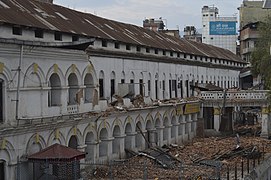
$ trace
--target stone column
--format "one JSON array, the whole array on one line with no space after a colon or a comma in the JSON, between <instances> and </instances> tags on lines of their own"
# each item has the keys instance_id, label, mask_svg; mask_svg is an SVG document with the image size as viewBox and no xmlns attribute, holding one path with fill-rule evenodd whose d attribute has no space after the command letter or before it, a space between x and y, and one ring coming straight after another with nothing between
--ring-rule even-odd
<instances>
[{"instance_id":1,"label":"stone column","mask_svg":"<svg viewBox=\"0 0 271 180\"><path fill-rule=\"evenodd\" d=\"M174 139L174 143L178 144L179 140L179 134L178 130L179 132L179 127L180 123L177 123L173 125L175 129Z\"/></svg>"},{"instance_id":2,"label":"stone column","mask_svg":"<svg viewBox=\"0 0 271 180\"><path fill-rule=\"evenodd\" d=\"M106 141L108 146L107 157L108 155L108 160L111 160L113 156L112 157L113 152L112 147L112 143L114 138L112 137L109 138L102 141Z\"/></svg>"},{"instance_id":3,"label":"stone column","mask_svg":"<svg viewBox=\"0 0 271 180\"><path fill-rule=\"evenodd\" d=\"M221 109L219 107L215 107L213 108L214 116L214 129L217 131L219 131L220 123L220 119L221 111L220 113Z\"/></svg>"},{"instance_id":4,"label":"stone column","mask_svg":"<svg viewBox=\"0 0 271 180\"><path fill-rule=\"evenodd\" d=\"M156 127L157 131L157 144L158 146L162 146L163 144L163 132L164 126L160 126L162 127Z\"/></svg>"},{"instance_id":5,"label":"stone column","mask_svg":"<svg viewBox=\"0 0 271 180\"><path fill-rule=\"evenodd\" d=\"M93 142L86 141L86 145L85 152L87 153L86 156L86 162L88 162L95 163L98 156L97 149L98 142L96 141L91 141Z\"/></svg>"},{"instance_id":6,"label":"stone column","mask_svg":"<svg viewBox=\"0 0 271 180\"><path fill-rule=\"evenodd\" d=\"M269 121L269 108L265 106L263 106L262 109L261 114L262 112L262 124L261 137L268 138L269 136L270 127L269 124L270 124Z\"/></svg>"},{"instance_id":7,"label":"stone column","mask_svg":"<svg viewBox=\"0 0 271 180\"><path fill-rule=\"evenodd\" d=\"M119 146L120 150L119 148L119 154L120 158L125 158L125 150L124 146L125 140L126 135L124 134L116 137L114 138L117 138L119 139L119 144L120 148Z\"/></svg>"}]
</instances>

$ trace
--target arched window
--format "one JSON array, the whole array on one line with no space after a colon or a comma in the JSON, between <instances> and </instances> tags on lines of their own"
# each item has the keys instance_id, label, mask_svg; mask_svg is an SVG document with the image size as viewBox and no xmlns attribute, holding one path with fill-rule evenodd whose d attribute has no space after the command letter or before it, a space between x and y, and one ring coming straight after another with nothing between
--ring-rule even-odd
<instances>
[{"instance_id":1,"label":"arched window","mask_svg":"<svg viewBox=\"0 0 271 180\"><path fill-rule=\"evenodd\" d=\"M74 104L79 103L79 99L76 98L76 94L77 94L79 89L78 86L78 81L77 77L75 73L71 73L68 78L69 94L69 100L68 104L71 105L76 105ZM79 98L82 96L78 96Z\"/></svg>"},{"instance_id":2,"label":"arched window","mask_svg":"<svg viewBox=\"0 0 271 180\"><path fill-rule=\"evenodd\" d=\"M93 97L93 93L94 87L93 78L91 74L89 73L85 76L84 81L85 90L84 95L84 101L85 103L89 103L92 102Z\"/></svg>"},{"instance_id":3,"label":"arched window","mask_svg":"<svg viewBox=\"0 0 271 180\"><path fill-rule=\"evenodd\" d=\"M59 74L53 73L50 77L49 82L49 86L50 88L48 96L48 106L60 106L61 104L61 84L60 79L58 75Z\"/></svg>"}]
</instances>

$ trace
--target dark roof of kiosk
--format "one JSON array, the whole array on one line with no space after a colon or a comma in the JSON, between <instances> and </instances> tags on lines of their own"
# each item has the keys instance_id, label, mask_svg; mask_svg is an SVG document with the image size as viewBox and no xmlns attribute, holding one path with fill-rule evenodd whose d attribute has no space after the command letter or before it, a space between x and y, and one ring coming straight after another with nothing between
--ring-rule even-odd
<instances>
[{"instance_id":1,"label":"dark roof of kiosk","mask_svg":"<svg viewBox=\"0 0 271 180\"><path fill-rule=\"evenodd\" d=\"M33 154L29 156L28 155L28 160L33 161L52 161L56 160L63 161L70 161L75 159L78 160L82 159L85 157L85 153L69 147L58 144L54 144L44 149L39 152Z\"/></svg>"}]
</instances>

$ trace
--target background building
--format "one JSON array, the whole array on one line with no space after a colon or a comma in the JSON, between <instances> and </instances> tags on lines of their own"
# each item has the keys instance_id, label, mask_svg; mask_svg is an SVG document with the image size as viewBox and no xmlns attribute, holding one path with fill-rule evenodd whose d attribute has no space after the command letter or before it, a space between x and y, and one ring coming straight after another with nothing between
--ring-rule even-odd
<instances>
[{"instance_id":1,"label":"background building","mask_svg":"<svg viewBox=\"0 0 271 180\"><path fill-rule=\"evenodd\" d=\"M239 18L240 20L240 52L241 58L249 63L251 59L251 54L253 51L256 43L259 37L258 27L260 22L264 22L266 18L270 16L271 14L270 6L270 2L266 0L267 1L250 1L244 0L240 7L238 8L240 16ZM258 77L253 77L251 71L251 69L252 68L248 67L241 71L240 76L241 87L244 89L252 88L253 87L262 89L261 79Z\"/></svg>"},{"instance_id":2,"label":"background building","mask_svg":"<svg viewBox=\"0 0 271 180\"><path fill-rule=\"evenodd\" d=\"M149 18L150 19L145 19L143 22L143 28L148 29L155 31L164 30L165 25L161 17L159 19Z\"/></svg>"},{"instance_id":3,"label":"background building","mask_svg":"<svg viewBox=\"0 0 271 180\"><path fill-rule=\"evenodd\" d=\"M228 17L223 17L218 15L218 8L213 6L214 7L204 6L202 9L202 23L203 27L202 34L202 42L208 44L209 44L226 49L227 49L236 54L236 50L237 32L236 30L237 18L236 16Z\"/></svg>"},{"instance_id":4,"label":"background building","mask_svg":"<svg viewBox=\"0 0 271 180\"><path fill-rule=\"evenodd\" d=\"M184 29L184 33L183 37L188 40L190 40L198 42L202 42L202 35L198 33L195 27L193 26L186 26Z\"/></svg>"}]
</instances>

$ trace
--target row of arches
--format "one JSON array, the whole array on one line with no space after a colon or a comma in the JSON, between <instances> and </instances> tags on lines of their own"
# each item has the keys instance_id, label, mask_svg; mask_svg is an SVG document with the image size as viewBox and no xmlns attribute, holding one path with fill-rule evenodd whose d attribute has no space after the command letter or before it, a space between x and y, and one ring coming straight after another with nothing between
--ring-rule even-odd
<instances>
[{"instance_id":1,"label":"row of arches","mask_svg":"<svg viewBox=\"0 0 271 180\"><path fill-rule=\"evenodd\" d=\"M177 143L179 137L193 133L195 130L195 124L197 120L197 114L189 115L177 115L174 110L170 115L167 111L162 117L158 111L155 116L148 114L144 119L140 114L136 117L129 116L99 121L97 124L93 123L87 123L79 126L75 126L67 128L58 128L53 130L52 129L48 136L48 132L33 133L31 136L27 135L21 136L20 138L28 139L27 143L23 144L14 144L6 137L3 148L0 151L0 159L7 161L5 162L16 161L17 156L15 150L17 146L24 147L24 152L20 153L30 155L43 149L53 144L57 143L77 149L83 148L87 153L86 161L92 161L101 159L118 158L125 155L125 149L141 150L147 148L149 144L145 142L143 135L147 138L149 142L158 145L173 143ZM188 124L188 130L184 131L186 124Z\"/></svg>"},{"instance_id":2,"label":"row of arches","mask_svg":"<svg viewBox=\"0 0 271 180\"><path fill-rule=\"evenodd\" d=\"M188 97L194 95L189 85L194 85L197 83L209 83L220 87L225 88L239 87L239 82L238 77L232 77L228 75L224 76L218 73L215 75L203 75L189 74L189 75L166 73L159 74L159 73L152 74L151 72L139 72L136 75L134 71L123 72L122 70L118 75L115 71L110 71L110 76L108 82L110 85L108 94L105 92L107 80L106 79L104 70L100 70L99 73L100 98L112 98L116 91L118 87L118 83L128 83L135 84L134 88L137 88L134 90L136 94L140 94L145 96L149 96L155 99L162 99L176 97Z\"/></svg>"}]
</instances>

